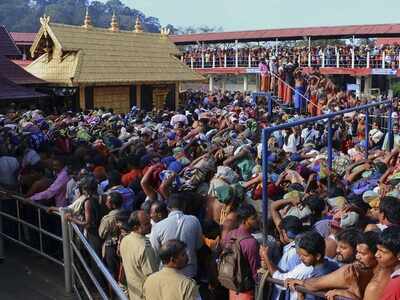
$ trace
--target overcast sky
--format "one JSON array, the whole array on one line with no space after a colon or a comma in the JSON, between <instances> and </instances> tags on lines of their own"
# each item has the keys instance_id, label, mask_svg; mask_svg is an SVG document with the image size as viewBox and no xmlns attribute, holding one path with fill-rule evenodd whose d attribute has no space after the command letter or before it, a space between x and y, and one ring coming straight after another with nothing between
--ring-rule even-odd
<instances>
[{"instance_id":1,"label":"overcast sky","mask_svg":"<svg viewBox=\"0 0 400 300\"><path fill-rule=\"evenodd\" d=\"M159 18L162 25L171 24L178 26L202 25L215 26L222 26L225 31L309 26L365 24L400 23L400 0L299 0L192 0L121 0L126 4L142 11L147 15L151 15Z\"/></svg>"}]
</instances>

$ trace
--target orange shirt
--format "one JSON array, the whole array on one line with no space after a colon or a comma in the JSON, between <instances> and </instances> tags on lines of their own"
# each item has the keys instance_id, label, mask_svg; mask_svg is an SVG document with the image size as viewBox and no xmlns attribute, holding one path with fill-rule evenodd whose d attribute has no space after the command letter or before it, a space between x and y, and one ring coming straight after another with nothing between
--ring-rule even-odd
<instances>
[{"instance_id":1,"label":"orange shirt","mask_svg":"<svg viewBox=\"0 0 400 300\"><path fill-rule=\"evenodd\" d=\"M134 169L129 172L123 175L121 179L122 184L125 188L126 187L133 182L136 178L144 176L141 169Z\"/></svg>"}]
</instances>

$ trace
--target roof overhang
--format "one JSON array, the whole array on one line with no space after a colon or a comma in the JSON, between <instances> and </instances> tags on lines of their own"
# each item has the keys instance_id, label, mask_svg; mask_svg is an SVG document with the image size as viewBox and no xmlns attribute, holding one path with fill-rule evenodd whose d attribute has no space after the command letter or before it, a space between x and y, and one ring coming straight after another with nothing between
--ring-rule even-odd
<instances>
[{"instance_id":1,"label":"roof overhang","mask_svg":"<svg viewBox=\"0 0 400 300\"><path fill-rule=\"evenodd\" d=\"M360 25L338 26L329 26L296 28L272 29L248 31L219 32L184 35L174 35L170 37L171 41L178 45L202 43L229 43L237 41L242 42L250 42L273 41L278 40L282 41L293 40L301 40L305 38L319 39L350 38L354 36L357 38L394 37L400 36L400 24L382 24L378 25Z\"/></svg>"}]
</instances>

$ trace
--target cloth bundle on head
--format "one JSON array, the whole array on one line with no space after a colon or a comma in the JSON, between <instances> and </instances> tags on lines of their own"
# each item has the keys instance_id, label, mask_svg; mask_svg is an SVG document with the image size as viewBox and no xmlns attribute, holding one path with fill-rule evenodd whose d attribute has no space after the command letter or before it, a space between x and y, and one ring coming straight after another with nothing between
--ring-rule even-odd
<instances>
[{"instance_id":1,"label":"cloth bundle on head","mask_svg":"<svg viewBox=\"0 0 400 300\"><path fill-rule=\"evenodd\" d=\"M379 202L380 202L378 193L372 190L369 190L364 192L362 198L365 203L369 204L370 207L375 209L379 207Z\"/></svg>"},{"instance_id":2,"label":"cloth bundle on head","mask_svg":"<svg viewBox=\"0 0 400 300\"><path fill-rule=\"evenodd\" d=\"M334 216L333 220L331 222L331 226L342 229L345 229L356 225L359 220L359 214L355 212L352 211L344 213L340 213Z\"/></svg>"},{"instance_id":3,"label":"cloth bundle on head","mask_svg":"<svg viewBox=\"0 0 400 300\"><path fill-rule=\"evenodd\" d=\"M344 207L346 203L346 199L342 196L337 196L339 197L328 198L327 201L328 205L334 209L340 209L344 208Z\"/></svg>"},{"instance_id":4,"label":"cloth bundle on head","mask_svg":"<svg viewBox=\"0 0 400 300\"><path fill-rule=\"evenodd\" d=\"M236 183L239 179L239 177L237 173L233 171L234 170L229 167L225 166L218 166L217 171L217 172L215 175L215 177L221 178L229 184L231 184Z\"/></svg>"}]
</instances>

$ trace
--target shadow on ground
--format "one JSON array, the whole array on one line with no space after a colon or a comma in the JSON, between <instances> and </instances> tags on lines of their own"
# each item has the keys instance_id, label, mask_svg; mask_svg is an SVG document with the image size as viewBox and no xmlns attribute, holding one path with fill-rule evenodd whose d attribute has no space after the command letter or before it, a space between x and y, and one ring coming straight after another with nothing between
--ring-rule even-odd
<instances>
[{"instance_id":1,"label":"shadow on ground","mask_svg":"<svg viewBox=\"0 0 400 300\"><path fill-rule=\"evenodd\" d=\"M6 243L5 248L5 260L0 265L0 300L48 300L52 299L63 300L75 300L76 298L71 295L66 295L64 287L64 271L62 267L38 255L12 243Z\"/></svg>"}]
</instances>

